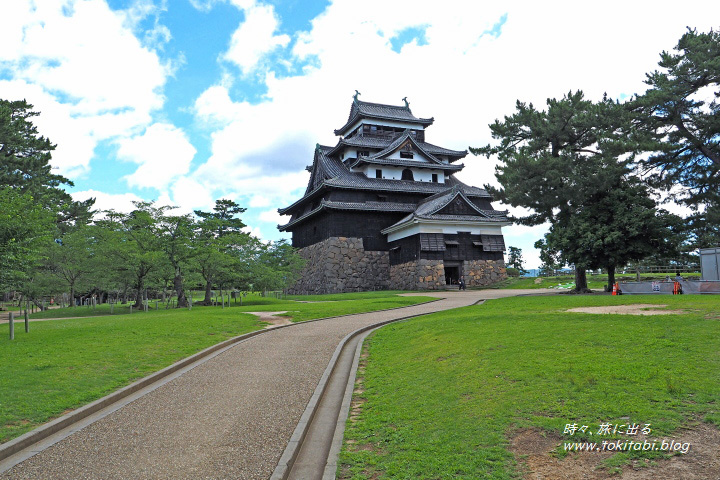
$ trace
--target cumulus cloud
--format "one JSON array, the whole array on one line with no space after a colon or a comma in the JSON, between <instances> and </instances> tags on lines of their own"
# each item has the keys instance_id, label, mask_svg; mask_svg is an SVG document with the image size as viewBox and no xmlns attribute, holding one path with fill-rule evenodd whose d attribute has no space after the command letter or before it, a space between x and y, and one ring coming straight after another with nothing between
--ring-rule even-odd
<instances>
[{"instance_id":1,"label":"cumulus cloud","mask_svg":"<svg viewBox=\"0 0 720 480\"><path fill-rule=\"evenodd\" d=\"M456 0L442 3L426 0L392 2L367 0L360 9L353 2L333 1L322 14L313 19L309 31L296 33L292 45L293 62L300 66L300 74L287 76L278 69L265 72L266 92L260 102L236 101L227 77L207 90L195 101L196 118L212 131L212 156L198 171L199 176L218 182L236 183L270 173L277 177L311 163L314 143L334 145L338 140L331 132L346 121L353 91L359 89L365 101L399 104L406 95L416 116L436 118L435 124L428 129L427 138L429 142L460 150L492 142L487 124L512 113L517 98L543 108L548 97L559 97L571 90L583 89L589 99L599 99L604 92L615 98L645 91L644 74L655 69L661 50L672 48L689 24L706 31L720 12L720 6L692 0L676 15L668 16L662 8L648 10L644 5L616 1L579 8L577 2L556 2L551 5L542 2L518 1L493 4ZM496 160L469 156L464 161L467 167L458 177L472 185L496 184L494 171ZM258 22L255 28L268 32L275 22ZM420 32L403 45L403 32ZM254 57L247 51L245 65L257 65ZM235 172L224 180L214 172ZM541 238L546 229L537 227L535 239ZM511 244L517 228L508 230ZM269 46L276 49L280 43L269 42ZM253 18L247 16L247 29Z\"/></svg>"},{"instance_id":2,"label":"cumulus cloud","mask_svg":"<svg viewBox=\"0 0 720 480\"><path fill-rule=\"evenodd\" d=\"M262 195L255 195L251 197L251 198L248 205L250 207L266 207L270 205L271 203L270 199Z\"/></svg>"},{"instance_id":3,"label":"cumulus cloud","mask_svg":"<svg viewBox=\"0 0 720 480\"><path fill-rule=\"evenodd\" d=\"M234 0L233 3L243 10L246 19L233 34L228 51L223 55L224 59L236 65L243 74L248 74L256 68L263 57L280 47L285 47L291 39L288 35L275 35L279 25L279 21L271 5L258 4L249 0Z\"/></svg>"},{"instance_id":4,"label":"cumulus cloud","mask_svg":"<svg viewBox=\"0 0 720 480\"><path fill-rule=\"evenodd\" d=\"M114 210L120 212L126 213L134 210L133 201L142 201L143 199L136 195L131 193L117 194L111 194L91 189L72 193L72 196L75 201L84 201L90 198L96 199L93 209L97 211Z\"/></svg>"},{"instance_id":5,"label":"cumulus cloud","mask_svg":"<svg viewBox=\"0 0 720 480\"><path fill-rule=\"evenodd\" d=\"M261 240L264 240L262 232L259 227L253 227L247 226L242 229L242 231L251 235L252 236L257 238Z\"/></svg>"},{"instance_id":6,"label":"cumulus cloud","mask_svg":"<svg viewBox=\"0 0 720 480\"><path fill-rule=\"evenodd\" d=\"M267 210L260 213L258 217L261 221L271 223L275 225L281 224L280 225L284 224L288 222L290 218L289 216L281 215L277 212L277 209L270 209L272 210Z\"/></svg>"},{"instance_id":7,"label":"cumulus cloud","mask_svg":"<svg viewBox=\"0 0 720 480\"><path fill-rule=\"evenodd\" d=\"M129 185L144 188L155 188L162 191L175 179L187 173L196 150L190 142L183 130L167 123L154 123L141 135L118 140L119 148L117 153L118 159L139 164L138 169L132 174L125 177Z\"/></svg>"},{"instance_id":8,"label":"cumulus cloud","mask_svg":"<svg viewBox=\"0 0 720 480\"><path fill-rule=\"evenodd\" d=\"M58 143L52 164L71 177L87 172L95 148L99 141L121 135L126 135L150 122L152 112L163 106L162 88L171 68L162 63L155 52L143 45L132 32L132 23L146 14L137 9L142 2L137 2L127 11L112 11L103 0L69 0L64 2L0 2L0 17L5 25L0 31L0 75L10 79L3 82L3 98L26 98L43 113L36 123L43 133Z\"/></svg>"}]
</instances>

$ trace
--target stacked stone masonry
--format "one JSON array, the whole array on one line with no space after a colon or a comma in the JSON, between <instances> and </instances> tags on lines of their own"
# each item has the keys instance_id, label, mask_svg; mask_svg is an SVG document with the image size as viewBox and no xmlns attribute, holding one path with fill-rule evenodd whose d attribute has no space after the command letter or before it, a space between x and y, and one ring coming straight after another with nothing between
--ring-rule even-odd
<instances>
[{"instance_id":1,"label":"stacked stone masonry","mask_svg":"<svg viewBox=\"0 0 720 480\"><path fill-rule=\"evenodd\" d=\"M445 279L444 268L442 260L432 260L420 259L418 260L390 266L390 281L393 289L406 290L436 290L445 288Z\"/></svg>"},{"instance_id":2,"label":"stacked stone masonry","mask_svg":"<svg viewBox=\"0 0 720 480\"><path fill-rule=\"evenodd\" d=\"M483 286L498 282L507 278L506 269L502 260L465 260L463 266L463 273L467 286Z\"/></svg>"},{"instance_id":3,"label":"stacked stone masonry","mask_svg":"<svg viewBox=\"0 0 720 480\"><path fill-rule=\"evenodd\" d=\"M405 290L436 290L446 288L443 260L421 259L391 266L389 262L389 253L384 251L365 251L362 238L346 237L332 237L299 250L299 254L306 260L306 264L297 283L287 291L291 294L320 294L392 289ZM507 278L503 260L471 260L463 262L462 274L468 286L485 286Z\"/></svg>"},{"instance_id":4,"label":"stacked stone masonry","mask_svg":"<svg viewBox=\"0 0 720 480\"><path fill-rule=\"evenodd\" d=\"M375 290L385 290L389 288L390 269L389 262L389 253L385 251L365 251L362 238L344 237L331 237L325 240L299 250L299 254L307 261L300 278L293 287L287 291L291 294L320 294Z\"/></svg>"}]
</instances>

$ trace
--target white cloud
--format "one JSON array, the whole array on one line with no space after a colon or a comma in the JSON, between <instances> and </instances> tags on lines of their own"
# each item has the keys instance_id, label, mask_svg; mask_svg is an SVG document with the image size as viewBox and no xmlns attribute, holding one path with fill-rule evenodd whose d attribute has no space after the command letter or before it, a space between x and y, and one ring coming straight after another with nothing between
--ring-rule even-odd
<instances>
[{"instance_id":1,"label":"white cloud","mask_svg":"<svg viewBox=\"0 0 720 480\"><path fill-rule=\"evenodd\" d=\"M253 227L247 226L242 229L242 231L251 235L252 236L257 238L261 240L264 240L263 235L259 227Z\"/></svg>"},{"instance_id":2,"label":"white cloud","mask_svg":"<svg viewBox=\"0 0 720 480\"><path fill-rule=\"evenodd\" d=\"M177 178L187 173L196 151L182 130L172 125L164 123L155 123L147 128L142 135L118 140L119 147L117 155L119 159L139 164L138 169L132 174L125 177L129 185L145 188L155 188L162 191Z\"/></svg>"},{"instance_id":3,"label":"white cloud","mask_svg":"<svg viewBox=\"0 0 720 480\"><path fill-rule=\"evenodd\" d=\"M277 211L277 209L272 209L270 210L263 211L257 216L261 221L269 223L276 225L280 224L281 225L287 223L291 217L284 215L280 215Z\"/></svg>"},{"instance_id":4,"label":"white cloud","mask_svg":"<svg viewBox=\"0 0 720 480\"><path fill-rule=\"evenodd\" d=\"M93 209L98 211L111 210L126 213L131 211L135 208L132 201L143 201L140 197L132 193L116 194L110 194L90 189L90 190L81 191L72 193L72 196L75 201L83 201L92 198L96 199Z\"/></svg>"},{"instance_id":5,"label":"white cloud","mask_svg":"<svg viewBox=\"0 0 720 480\"><path fill-rule=\"evenodd\" d=\"M211 10L215 4L219 3L222 0L189 0L192 6L198 10L202 12L207 12Z\"/></svg>"},{"instance_id":6,"label":"white cloud","mask_svg":"<svg viewBox=\"0 0 720 480\"><path fill-rule=\"evenodd\" d=\"M266 207L270 205L271 203L270 199L264 196L260 195L254 195L250 200L248 206L251 207Z\"/></svg>"},{"instance_id":7,"label":"white cloud","mask_svg":"<svg viewBox=\"0 0 720 480\"><path fill-rule=\"evenodd\" d=\"M215 197L212 195L211 190L191 178L183 177L174 182L171 187L173 204L179 206L183 213L189 213L196 209L211 211L215 204Z\"/></svg>"},{"instance_id":8,"label":"white cloud","mask_svg":"<svg viewBox=\"0 0 720 480\"><path fill-rule=\"evenodd\" d=\"M491 142L488 124L513 112L517 98L543 108L548 97L559 97L570 90L583 89L589 98L599 99L605 91L612 97L644 92L645 73L656 69L660 51L672 48L689 24L707 32L720 13L720 4L692 0L669 16L661 3L649 10L645 5L616 1L596 5L565 1L552 3L518 1L496 4L458 0L440 3L432 0L391 2L367 0L360 9L354 2L336 1L312 21L310 31L298 33L292 49L296 61L308 61L301 75L285 76L270 70L266 75L267 91L259 104L233 100L232 77L210 88L195 101L196 117L212 131L212 156L198 170L199 179L218 185L242 184L264 196L258 186L280 193L274 178L288 178L289 172L298 172L311 161L314 143L334 145L338 140L331 132L346 121L353 90L361 90L361 100L399 105L406 95L416 116L436 118L426 135L429 142L458 150ZM473 185L496 184L494 173L496 161L468 155L460 179ZM425 27L425 46L413 41L403 46L400 54L394 51L389 40L408 27ZM547 230L536 226L534 238L522 239L525 251ZM497 36L489 33L506 13L508 17ZM244 64L256 65L249 52ZM297 197L302 193L300 185L294 185Z\"/></svg>"},{"instance_id":9,"label":"white cloud","mask_svg":"<svg viewBox=\"0 0 720 480\"><path fill-rule=\"evenodd\" d=\"M0 2L0 17L5 25L0 31L0 73L11 79L2 83L3 98L27 98L42 114L36 121L41 132L59 144L53 156L53 165L59 167L60 172L71 177L86 173L95 148L99 141L128 134L150 122L152 112L163 106L162 88L171 68L162 63L155 52L144 46L133 34L132 26L150 10L138 10L145 2L135 2L128 11L112 11L103 0L68 0L64 2Z\"/></svg>"},{"instance_id":10,"label":"white cloud","mask_svg":"<svg viewBox=\"0 0 720 480\"><path fill-rule=\"evenodd\" d=\"M233 34L228 51L223 55L224 59L237 65L244 74L248 74L256 68L263 57L279 47L285 47L291 39L288 35L274 35L280 23L272 5L257 5L254 1L244 0L234 0L235 4L244 11L245 20Z\"/></svg>"}]
</instances>

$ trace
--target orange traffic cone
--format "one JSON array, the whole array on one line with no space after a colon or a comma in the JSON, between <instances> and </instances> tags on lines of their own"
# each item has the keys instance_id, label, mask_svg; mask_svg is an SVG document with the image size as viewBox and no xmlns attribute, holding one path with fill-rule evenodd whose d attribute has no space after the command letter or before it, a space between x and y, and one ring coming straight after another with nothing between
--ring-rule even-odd
<instances>
[{"instance_id":1,"label":"orange traffic cone","mask_svg":"<svg viewBox=\"0 0 720 480\"><path fill-rule=\"evenodd\" d=\"M613 285L612 294L613 295L617 295L618 293L619 284L617 282Z\"/></svg>"}]
</instances>

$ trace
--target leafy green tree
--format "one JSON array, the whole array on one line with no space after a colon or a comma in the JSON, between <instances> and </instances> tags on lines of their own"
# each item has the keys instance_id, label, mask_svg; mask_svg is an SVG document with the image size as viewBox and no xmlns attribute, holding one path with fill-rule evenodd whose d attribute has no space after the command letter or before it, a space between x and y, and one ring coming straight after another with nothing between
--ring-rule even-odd
<instances>
[{"instance_id":1,"label":"leafy green tree","mask_svg":"<svg viewBox=\"0 0 720 480\"><path fill-rule=\"evenodd\" d=\"M139 308L142 304L143 293L147 282L151 275L164 267L166 258L161 246L161 241L158 224L159 218L163 216L168 207L155 207L153 202L134 202L135 210L129 213L121 213L110 210L105 213L105 218L95 222L103 228L99 233L101 237L99 255L107 261L112 269L116 272L119 278L119 283L126 283L132 285L135 291L135 307Z\"/></svg>"},{"instance_id":2,"label":"leafy green tree","mask_svg":"<svg viewBox=\"0 0 720 480\"><path fill-rule=\"evenodd\" d=\"M3 187L0 191L0 290L9 289L22 289L23 285L31 279L31 275L43 259L44 246L51 242L54 226L52 214L37 204L31 195L21 193L15 189Z\"/></svg>"},{"instance_id":3,"label":"leafy green tree","mask_svg":"<svg viewBox=\"0 0 720 480\"><path fill-rule=\"evenodd\" d=\"M11 101L0 99L0 187L9 187L31 196L37 204L53 212L56 216L57 223L62 231L77 223L86 224L92 215L90 209L94 203L94 199L76 203L62 187L64 185L73 186L72 182L63 176L52 173L50 164L51 152L57 147L38 132L31 120L40 113L32 111L33 106L24 101Z\"/></svg>"},{"instance_id":4,"label":"leafy green tree","mask_svg":"<svg viewBox=\"0 0 720 480\"><path fill-rule=\"evenodd\" d=\"M92 226L83 226L74 229L56 241L49 244L46 266L48 272L66 284L69 290L71 307L76 305L74 301L77 289L83 282L87 285L91 282L93 274L101 270L98 255L98 227Z\"/></svg>"},{"instance_id":5,"label":"leafy green tree","mask_svg":"<svg viewBox=\"0 0 720 480\"><path fill-rule=\"evenodd\" d=\"M246 211L236 203L227 199L216 200L216 204L212 212L195 211L196 216L200 218L198 225L199 229L195 245L197 267L205 282L205 296L202 303L209 306L212 302L211 293L214 284L225 285L233 282L236 272L241 271L241 257L235 254L245 250L240 248L250 242L250 236L241 230L246 225L236 216Z\"/></svg>"},{"instance_id":6,"label":"leafy green tree","mask_svg":"<svg viewBox=\"0 0 720 480\"><path fill-rule=\"evenodd\" d=\"M283 289L297 280L305 262L288 243L284 239L277 242L271 242L267 244L259 244L260 249L253 267L252 272L253 284L256 290L262 291Z\"/></svg>"},{"instance_id":7,"label":"leafy green tree","mask_svg":"<svg viewBox=\"0 0 720 480\"><path fill-rule=\"evenodd\" d=\"M522 249L517 247L509 246L507 266L514 268L518 271L520 275L524 274L526 271L523 266Z\"/></svg>"},{"instance_id":8,"label":"leafy green tree","mask_svg":"<svg viewBox=\"0 0 720 480\"><path fill-rule=\"evenodd\" d=\"M627 135L631 128L631 117L626 109L606 97L597 104L585 99L581 91L567 93L562 99L547 99L547 111L536 110L534 105L517 102L515 114L490 126L494 138L500 140L500 145L471 149L474 154L496 155L502 163L495 172L502 189L485 186L495 198L511 205L531 208L531 214L515 219L526 226L551 222L550 232L544 241L548 252L557 252L561 261L573 264L575 268L576 291L588 291L586 271L599 263L613 265L622 257L618 249L628 247L619 240L624 233L639 228L634 219L623 214L626 201L635 201L646 195L638 204L647 208L647 192L638 188L636 180L631 180L630 163L640 146ZM591 218L602 211L612 217L603 225ZM655 214L651 207L641 218L648 219ZM626 225L621 222L632 220L634 225ZM641 256L643 252L637 251L631 256Z\"/></svg>"},{"instance_id":9,"label":"leafy green tree","mask_svg":"<svg viewBox=\"0 0 720 480\"><path fill-rule=\"evenodd\" d=\"M618 183L606 192L598 192L589 198L584 208L570 216L565 217L552 226L545 238L546 243L557 252L564 262L584 266L589 269L605 269L608 273L608 281L607 290L610 291L615 281L615 272L617 268L655 254L670 256L677 256L677 239L670 225L677 224L679 218L664 211L658 211L655 206L655 202L648 194L647 187L635 177L620 175L616 178Z\"/></svg>"},{"instance_id":10,"label":"leafy green tree","mask_svg":"<svg viewBox=\"0 0 720 480\"><path fill-rule=\"evenodd\" d=\"M540 255L541 265L539 269L539 276L553 276L564 267L564 263L561 262L559 258L559 252L553 250L547 243L545 238L535 242L534 247L540 251Z\"/></svg>"},{"instance_id":11,"label":"leafy green tree","mask_svg":"<svg viewBox=\"0 0 720 480\"><path fill-rule=\"evenodd\" d=\"M708 201L702 211L696 211L687 218L684 225L688 236L692 239L691 248L693 249L720 245L720 200L718 201Z\"/></svg>"},{"instance_id":12,"label":"leafy green tree","mask_svg":"<svg viewBox=\"0 0 720 480\"><path fill-rule=\"evenodd\" d=\"M198 251L194 248L196 237L196 223L191 215L169 215L163 214L156 218L157 232L160 242L160 247L171 267L173 272L173 288L177 296L177 307L187 307L189 303L185 292L184 281L186 270ZM160 207L166 209L171 207Z\"/></svg>"}]
</instances>

